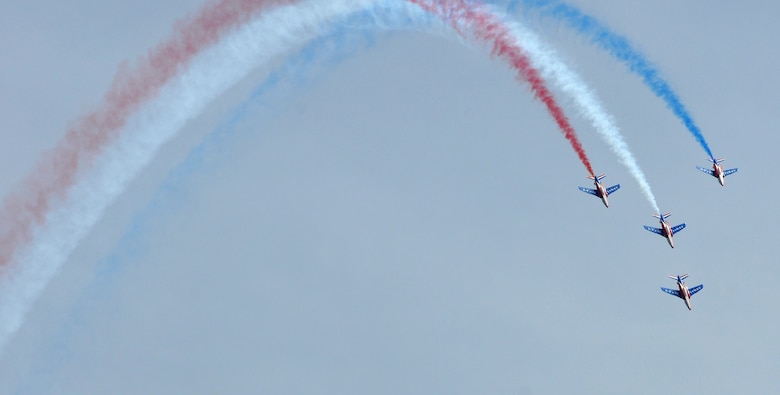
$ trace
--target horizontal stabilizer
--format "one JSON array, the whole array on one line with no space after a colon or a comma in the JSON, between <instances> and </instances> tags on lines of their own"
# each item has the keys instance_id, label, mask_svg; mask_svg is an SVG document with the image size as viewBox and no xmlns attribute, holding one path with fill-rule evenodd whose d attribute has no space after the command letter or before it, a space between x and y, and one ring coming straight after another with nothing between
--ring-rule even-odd
<instances>
[{"instance_id":1,"label":"horizontal stabilizer","mask_svg":"<svg viewBox=\"0 0 780 395\"><path fill-rule=\"evenodd\" d=\"M714 171L713 170L698 166L696 166L697 169L712 176L716 176Z\"/></svg>"},{"instance_id":2,"label":"horizontal stabilizer","mask_svg":"<svg viewBox=\"0 0 780 395\"><path fill-rule=\"evenodd\" d=\"M606 189L607 193L607 194L611 194L620 188L620 184L619 184L612 186Z\"/></svg>"},{"instance_id":3,"label":"horizontal stabilizer","mask_svg":"<svg viewBox=\"0 0 780 395\"><path fill-rule=\"evenodd\" d=\"M662 236L664 236L662 229L648 226L644 226L645 229L652 232Z\"/></svg>"},{"instance_id":4,"label":"horizontal stabilizer","mask_svg":"<svg viewBox=\"0 0 780 395\"><path fill-rule=\"evenodd\" d=\"M732 168L734 169L729 169L724 171L724 176L727 176L734 173L738 171L738 168Z\"/></svg>"},{"instance_id":5,"label":"horizontal stabilizer","mask_svg":"<svg viewBox=\"0 0 780 395\"><path fill-rule=\"evenodd\" d=\"M694 287L689 289L689 292L691 296L698 292L703 288L703 284L700 284Z\"/></svg>"},{"instance_id":6,"label":"horizontal stabilizer","mask_svg":"<svg viewBox=\"0 0 780 395\"><path fill-rule=\"evenodd\" d=\"M671 229L673 234L675 234L682 230L686 227L686 224L684 223L672 227L672 229Z\"/></svg>"},{"instance_id":7,"label":"horizontal stabilizer","mask_svg":"<svg viewBox=\"0 0 780 395\"><path fill-rule=\"evenodd\" d=\"M705 158L709 161L716 164L724 161L726 159L724 158L718 158L714 160L711 158Z\"/></svg>"},{"instance_id":8,"label":"horizontal stabilizer","mask_svg":"<svg viewBox=\"0 0 780 395\"><path fill-rule=\"evenodd\" d=\"M593 176L587 176L588 179L599 181L603 179L606 175L604 174L602 174L595 177Z\"/></svg>"},{"instance_id":9,"label":"horizontal stabilizer","mask_svg":"<svg viewBox=\"0 0 780 395\"><path fill-rule=\"evenodd\" d=\"M671 212L667 212L667 213L661 215L657 214L651 214L651 216L659 219L664 220L670 217L671 216Z\"/></svg>"},{"instance_id":10,"label":"horizontal stabilizer","mask_svg":"<svg viewBox=\"0 0 780 395\"><path fill-rule=\"evenodd\" d=\"M582 191L593 195L598 197L598 193L596 190L583 187L578 187L578 189Z\"/></svg>"},{"instance_id":11,"label":"horizontal stabilizer","mask_svg":"<svg viewBox=\"0 0 780 395\"><path fill-rule=\"evenodd\" d=\"M678 297L682 297L679 291L679 290L661 287L661 290L671 295Z\"/></svg>"},{"instance_id":12,"label":"horizontal stabilizer","mask_svg":"<svg viewBox=\"0 0 780 395\"><path fill-rule=\"evenodd\" d=\"M675 280L677 280L679 276L680 280L684 280L690 275L688 274L684 274L682 275L677 276L675 275L669 275L668 278Z\"/></svg>"}]
</instances>

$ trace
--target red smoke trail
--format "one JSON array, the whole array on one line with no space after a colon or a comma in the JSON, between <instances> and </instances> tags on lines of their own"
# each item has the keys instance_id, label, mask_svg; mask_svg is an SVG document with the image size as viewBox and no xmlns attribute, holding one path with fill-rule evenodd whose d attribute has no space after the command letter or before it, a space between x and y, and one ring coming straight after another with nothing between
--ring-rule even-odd
<instances>
[{"instance_id":1,"label":"red smoke trail","mask_svg":"<svg viewBox=\"0 0 780 395\"><path fill-rule=\"evenodd\" d=\"M106 146L117 138L120 130L125 124L130 114L144 102L156 96L163 85L179 72L203 49L217 42L222 36L233 28L252 19L259 10L277 5L291 3L293 0L221 0L201 8L196 15L177 24L171 37L137 60L134 65L123 64L99 107L71 124L63 139L54 148L43 155L32 172L4 200L0 213L0 268L7 266L18 249L30 242L34 226L43 223L53 203L64 198L69 188L73 186L80 169L89 165Z\"/></svg>"},{"instance_id":2,"label":"red smoke trail","mask_svg":"<svg viewBox=\"0 0 780 395\"><path fill-rule=\"evenodd\" d=\"M460 24L465 21L474 28L476 37L491 46L493 55L503 58L509 62L518 73L518 78L528 82L536 98L543 102L566 138L590 174L594 175L590 162L574 130L560 107L535 68L531 64L530 60L519 46L513 42L511 34L506 26L492 14L484 10L481 5L468 4L465 0L408 0L430 13L447 19L458 33L465 36Z\"/></svg>"}]
</instances>

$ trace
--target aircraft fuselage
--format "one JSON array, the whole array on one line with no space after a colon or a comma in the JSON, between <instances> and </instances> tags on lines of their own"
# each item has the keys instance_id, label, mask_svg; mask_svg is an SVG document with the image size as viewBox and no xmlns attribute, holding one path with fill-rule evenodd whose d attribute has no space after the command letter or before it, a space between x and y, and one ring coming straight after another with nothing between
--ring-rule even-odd
<instances>
[{"instance_id":1,"label":"aircraft fuselage","mask_svg":"<svg viewBox=\"0 0 780 395\"><path fill-rule=\"evenodd\" d=\"M719 181L722 186L725 186L724 172L723 171L722 166L714 162L713 166L713 170L715 174L716 178L718 178Z\"/></svg>"},{"instance_id":2,"label":"aircraft fuselage","mask_svg":"<svg viewBox=\"0 0 780 395\"><path fill-rule=\"evenodd\" d=\"M673 232L670 226L666 221L662 220L660 221L662 232L663 230L664 235L667 239L668 242L672 249L673 248L674 248L673 236Z\"/></svg>"},{"instance_id":3,"label":"aircraft fuselage","mask_svg":"<svg viewBox=\"0 0 780 395\"><path fill-rule=\"evenodd\" d=\"M609 207L608 198L608 193L604 185L597 181L594 182L597 191L604 204L607 208Z\"/></svg>"},{"instance_id":4,"label":"aircraft fuselage","mask_svg":"<svg viewBox=\"0 0 780 395\"><path fill-rule=\"evenodd\" d=\"M678 282L678 287L680 294L686 305L689 310L692 310L691 299L690 290L689 292L688 286L684 283L682 283Z\"/></svg>"}]
</instances>

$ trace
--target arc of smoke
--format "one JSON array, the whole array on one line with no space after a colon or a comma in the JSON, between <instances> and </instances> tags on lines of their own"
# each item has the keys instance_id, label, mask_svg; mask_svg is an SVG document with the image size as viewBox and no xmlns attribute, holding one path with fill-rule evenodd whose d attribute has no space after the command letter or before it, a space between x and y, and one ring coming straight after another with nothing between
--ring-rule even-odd
<instances>
[{"instance_id":1,"label":"arc of smoke","mask_svg":"<svg viewBox=\"0 0 780 395\"><path fill-rule=\"evenodd\" d=\"M521 5L526 9L535 11L541 16L551 18L566 25L582 36L588 38L592 44L600 47L627 66L630 71L640 76L643 82L653 93L664 101L666 105L683 124L710 158L715 159L707 142L701 130L695 122L678 95L666 80L662 78L658 69L653 66L651 62L624 37L616 33L592 16L586 14L574 6L557 0L510 0L507 8L512 11Z\"/></svg>"},{"instance_id":2,"label":"arc of smoke","mask_svg":"<svg viewBox=\"0 0 780 395\"><path fill-rule=\"evenodd\" d=\"M181 58L170 73L154 74L143 94L131 94L107 119L115 117L109 127L97 128L98 133L83 146L68 147L77 151L67 163L74 162L67 179L73 184L70 190L62 183L55 190L43 188L47 210L31 211L38 227L30 226L29 236L34 242L20 248L18 243L12 255L19 264L6 267L9 275L0 279L0 349L19 326L23 317L33 300L110 203L151 159L158 148L167 141L209 102L257 66L310 39L317 37L325 28L344 15L378 4L375 0L344 0L337 2L310 0L283 7L270 8L255 19L238 27L222 24L225 37L216 41L214 47L201 46L199 52ZM534 94L544 102L578 153L591 174L590 164L566 118L526 55L511 39L509 31L486 13L475 13L463 2L453 2L438 15L449 21L457 30L460 25L454 22L472 19L469 23L478 39L491 45L494 54L510 63L531 86ZM416 23L428 20L422 10L408 3L391 3ZM221 4L260 4L257 2L224 0ZM431 5L416 1L431 13L438 10ZM58 198L64 202L52 209L53 203ZM378 28L382 19L377 17L374 28ZM229 23L241 23L239 18Z\"/></svg>"},{"instance_id":3,"label":"arc of smoke","mask_svg":"<svg viewBox=\"0 0 780 395\"><path fill-rule=\"evenodd\" d=\"M461 0L409 0L432 14L439 16L450 22L454 29L464 36L465 31L470 31L476 39L490 46L494 55L505 60L517 71L519 79L528 83L535 97L543 103L591 176L595 176L592 166L573 127L534 66L525 49L512 40L510 30L495 15L489 12L481 5Z\"/></svg>"},{"instance_id":4,"label":"arc of smoke","mask_svg":"<svg viewBox=\"0 0 780 395\"><path fill-rule=\"evenodd\" d=\"M291 79L298 81L310 79L311 67L316 61L334 65L364 47L370 47L373 43L373 35L362 36L360 44L349 41L349 32L382 22L389 27L420 28L419 24L410 25L411 21L400 15L396 19L392 13L381 21L375 21L375 16L382 14L374 9L346 17L334 30L315 39L273 72L251 92L247 100L237 106L231 115L190 152L184 160L169 172L147 206L132 217L131 222L114 249L99 266L97 275L81 294L68 316L67 322L59 328L59 335L47 346L46 355L69 355L68 342L77 332L81 324L92 311L86 307L96 300L104 300L130 261L138 260L145 251L145 236L149 234L151 222L176 212L184 195L188 193L186 184L193 173L203 169L209 157L224 144L236 138L239 131L236 127L253 108L268 99L268 95L283 81ZM35 389L34 393L50 393L49 383L53 380L42 380L36 376L30 382ZM44 372L57 371L64 362L63 358L46 358Z\"/></svg>"},{"instance_id":5,"label":"arc of smoke","mask_svg":"<svg viewBox=\"0 0 780 395\"><path fill-rule=\"evenodd\" d=\"M347 31L352 30L368 34L383 24L387 29L414 28L422 29L425 25L432 31L451 36L451 31L432 24L432 20L422 21L422 14L406 18L395 5L375 6L382 9L382 13L376 10L358 13L340 22L333 33L322 35L309 44L298 54L291 58L275 72L271 73L254 91L244 103L240 104L221 126L207 136L188 156L183 162L170 172L148 206L136 215L115 249L103 264L98 276L81 298L80 304L85 304L87 299L101 299L129 259L137 259L137 255L143 248L142 236L148 231L148 223L154 218L170 213L174 208L173 203L182 197L181 183L194 172L200 169L207 154L233 136L236 124L246 115L252 105L259 101L285 77L294 74L306 76L314 61L321 61L323 49L333 49L337 54L332 61L334 63L354 52L355 48L344 48L344 37ZM535 36L513 23L506 22L513 38L509 44L519 47L518 41L524 43L534 63L546 80L548 74L555 77L554 81L558 86L573 87L578 89L563 89L568 95L588 97L578 91L589 91L573 72L568 79L561 77L568 70L562 62L543 50L543 46ZM598 101L593 98L590 103L582 106L591 110L589 115L596 119L603 119L600 124L609 125L612 119L598 106ZM465 26L449 25L462 33L461 38L466 38ZM79 317L86 313L77 307L70 316ZM64 347L65 340L60 338L54 347ZM65 337L74 329L68 324L69 330L60 337ZM376 19L377 15L383 15L382 22ZM578 99L577 103L589 101ZM390 18L397 13L396 18ZM484 10L489 13L494 11Z\"/></svg>"},{"instance_id":6,"label":"arc of smoke","mask_svg":"<svg viewBox=\"0 0 780 395\"><path fill-rule=\"evenodd\" d=\"M206 136L187 156L185 160L169 171L160 187L154 194L149 203L134 216L115 248L99 265L95 277L76 300L57 336L42 348L47 356L37 374L26 380L31 393L50 393L52 380L49 375L59 370L73 352L69 348L69 342L77 333L83 323L93 311L91 307L96 300L105 300L118 279L124 273L124 269L146 251L145 241L150 229L150 223L175 213L181 201L188 192L186 183L192 175L206 166L210 156L214 155L225 144L235 139L239 131L236 127L254 107L272 99L268 97L281 82L291 80L301 83L311 79L312 65L316 63L334 66L361 49L371 47L374 43L374 34L365 34L369 26L385 25L388 29L395 28L416 29L421 27L422 16L415 19L415 23L397 12L387 13L379 6L349 16L338 22L335 29L316 38L291 57L282 65L270 73L250 94L246 101L238 105L222 124ZM364 31L358 42L352 41L349 33L356 29ZM380 14L383 20L375 20ZM430 24L429 29L437 29Z\"/></svg>"},{"instance_id":7,"label":"arc of smoke","mask_svg":"<svg viewBox=\"0 0 780 395\"><path fill-rule=\"evenodd\" d=\"M109 133L113 135L113 145L104 140L101 147L81 147L88 151L91 166L73 172L72 186L61 193L48 196L49 210L40 213L42 225L35 227L31 225L28 237L33 242L17 244L13 252L14 264L5 266L0 281L0 350L17 330L35 298L111 202L123 191L131 179L151 160L157 149L183 127L189 119L200 112L207 104L258 66L315 37L335 20L358 10L367 9L376 2L372 0L344 0L336 2L324 2L320 0L304 0L295 5L273 8L235 29L213 46L203 50L189 59L189 66L160 87L157 96L137 105L138 109L123 120L123 127ZM59 194L64 195L60 204L53 205Z\"/></svg>"}]
</instances>

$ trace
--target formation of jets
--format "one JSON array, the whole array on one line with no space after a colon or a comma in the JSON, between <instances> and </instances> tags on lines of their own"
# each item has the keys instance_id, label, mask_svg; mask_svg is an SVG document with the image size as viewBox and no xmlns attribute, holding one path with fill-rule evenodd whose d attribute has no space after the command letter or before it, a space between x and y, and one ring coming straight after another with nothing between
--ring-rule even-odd
<instances>
[{"instance_id":1,"label":"formation of jets","mask_svg":"<svg viewBox=\"0 0 780 395\"><path fill-rule=\"evenodd\" d=\"M663 214L659 212L658 214L652 214L652 216L658 219L661 227L659 228L644 225L645 229L666 238L671 248L674 248L674 243L673 236L685 228L686 224L682 223L672 227L667 220L671 214L671 212ZM683 299L688 309L692 309L690 298L703 288L703 283L689 289L684 281L688 276L688 274L668 276L677 281L677 289L673 289L661 287L662 291ZM582 191L597 197L601 199L605 207L609 208L608 196L616 191L620 188L620 183L606 188L600 181L605 177L605 173L598 176L593 175L586 177L594 181L595 189L583 187L577 187ZM738 171L738 168L724 170L720 164L725 158L707 158L712 164L712 169L696 166L697 169L718 179L721 186L725 186L725 177Z\"/></svg>"}]
</instances>

